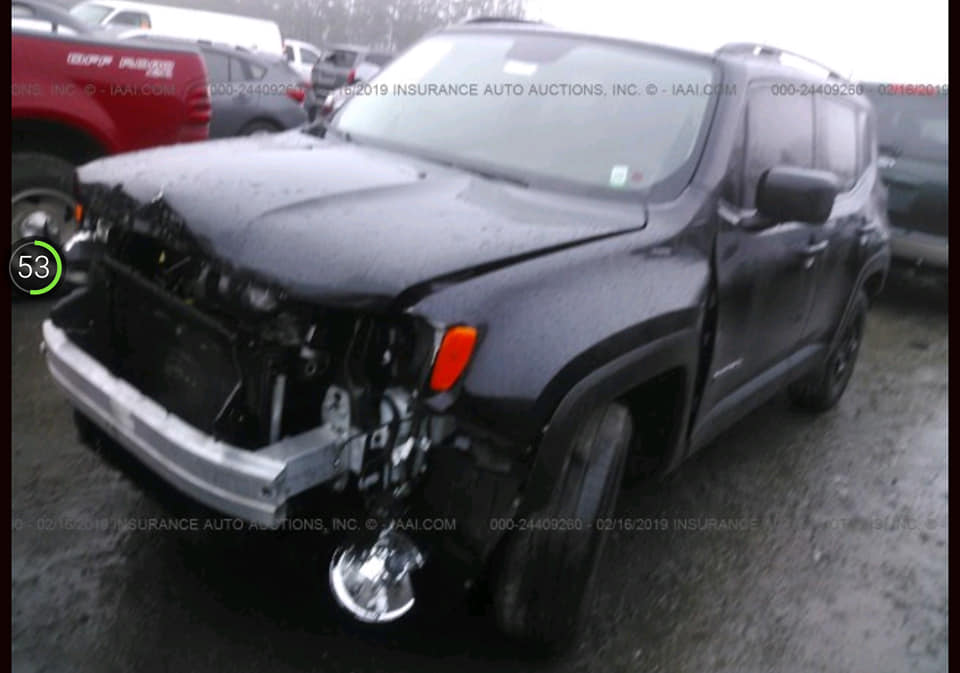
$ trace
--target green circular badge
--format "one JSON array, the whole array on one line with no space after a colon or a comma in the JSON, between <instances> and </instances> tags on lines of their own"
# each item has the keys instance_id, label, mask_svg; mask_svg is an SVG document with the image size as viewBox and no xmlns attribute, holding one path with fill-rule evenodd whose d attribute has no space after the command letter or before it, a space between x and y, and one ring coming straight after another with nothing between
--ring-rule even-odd
<instances>
[{"instance_id":1,"label":"green circular badge","mask_svg":"<svg viewBox=\"0 0 960 673\"><path fill-rule=\"evenodd\" d=\"M14 287L22 293L31 296L38 296L52 292L60 283L63 270L62 255L53 244L45 240L36 238L26 238L18 241L13 245L9 266L10 277Z\"/></svg>"}]
</instances>

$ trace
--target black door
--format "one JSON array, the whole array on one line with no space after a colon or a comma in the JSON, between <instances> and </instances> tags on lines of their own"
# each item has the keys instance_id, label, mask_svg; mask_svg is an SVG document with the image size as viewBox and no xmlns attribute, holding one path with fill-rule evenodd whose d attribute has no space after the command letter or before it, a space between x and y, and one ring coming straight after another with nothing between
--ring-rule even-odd
<instances>
[{"instance_id":1,"label":"black door","mask_svg":"<svg viewBox=\"0 0 960 673\"><path fill-rule=\"evenodd\" d=\"M830 245L822 226L801 222L782 222L761 231L750 231L739 224L753 212L757 181L765 171L777 165L812 168L814 164L813 129L814 110L812 96L774 96L769 83L752 85L749 90L747 108L741 125L742 141L731 170L734 187L720 207L715 256L718 293L718 313L713 357L708 373L700 412L706 413L718 402L741 386L783 361L803 346L806 326L816 292L818 260Z\"/></svg>"}]
</instances>

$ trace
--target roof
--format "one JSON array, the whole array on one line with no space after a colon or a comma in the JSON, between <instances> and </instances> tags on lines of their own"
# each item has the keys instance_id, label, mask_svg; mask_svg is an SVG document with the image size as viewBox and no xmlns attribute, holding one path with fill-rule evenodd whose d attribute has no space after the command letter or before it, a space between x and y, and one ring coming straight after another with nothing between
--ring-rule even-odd
<instances>
[{"instance_id":1,"label":"roof","mask_svg":"<svg viewBox=\"0 0 960 673\"><path fill-rule=\"evenodd\" d=\"M191 7L149 3L136 0L86 0L74 6L93 4L111 8L117 10L130 11L171 13L169 12L181 13L186 12L205 15L211 18L222 18L229 17L234 20L264 24L277 25L275 21L236 13L215 11Z\"/></svg>"},{"instance_id":2,"label":"roof","mask_svg":"<svg viewBox=\"0 0 960 673\"><path fill-rule=\"evenodd\" d=\"M464 20L460 23L463 24L505 23L536 24L548 25L543 22L538 20L532 20L521 18L505 16L476 16Z\"/></svg>"},{"instance_id":3,"label":"roof","mask_svg":"<svg viewBox=\"0 0 960 673\"><path fill-rule=\"evenodd\" d=\"M338 43L334 44L326 44L321 48L325 51L341 50L346 51L353 51L357 52L370 50L369 48L364 46L342 43Z\"/></svg>"},{"instance_id":4,"label":"roof","mask_svg":"<svg viewBox=\"0 0 960 673\"><path fill-rule=\"evenodd\" d=\"M836 71L821 63L801 54L777 47L759 43L729 43L716 50L715 54L719 56L746 59L759 59L770 65L808 73L812 75L811 69L819 71L819 78L824 78L845 81L847 80ZM788 62L793 60L793 66ZM787 62L782 61L786 56Z\"/></svg>"},{"instance_id":5,"label":"roof","mask_svg":"<svg viewBox=\"0 0 960 673\"><path fill-rule=\"evenodd\" d=\"M241 46L203 40L195 40L151 33L146 33L138 36L134 39L143 40L153 44L162 44L182 46L192 46L204 51L211 51L233 56L239 56L258 61L265 65L286 60L277 54L254 51Z\"/></svg>"}]
</instances>

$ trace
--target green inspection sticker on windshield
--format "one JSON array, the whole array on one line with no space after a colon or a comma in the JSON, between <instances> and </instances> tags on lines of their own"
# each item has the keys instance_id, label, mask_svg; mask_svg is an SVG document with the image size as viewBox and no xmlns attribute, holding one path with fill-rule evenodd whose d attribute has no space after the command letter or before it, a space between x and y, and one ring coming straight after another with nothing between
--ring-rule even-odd
<instances>
[{"instance_id":1,"label":"green inspection sticker on windshield","mask_svg":"<svg viewBox=\"0 0 960 673\"><path fill-rule=\"evenodd\" d=\"M625 165L616 165L611 168L609 183L610 186L619 188L626 185L629 175L629 166Z\"/></svg>"}]
</instances>

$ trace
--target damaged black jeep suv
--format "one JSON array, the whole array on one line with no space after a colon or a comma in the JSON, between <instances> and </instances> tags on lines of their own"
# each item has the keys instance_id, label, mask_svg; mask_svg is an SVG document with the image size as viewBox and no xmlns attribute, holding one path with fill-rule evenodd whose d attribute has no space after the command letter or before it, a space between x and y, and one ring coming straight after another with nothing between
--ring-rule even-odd
<instances>
[{"instance_id":1,"label":"damaged black jeep suv","mask_svg":"<svg viewBox=\"0 0 960 673\"><path fill-rule=\"evenodd\" d=\"M882 287L889 261L883 192L878 180L872 109L851 84L819 66L788 68L777 48L735 44L709 55L556 31L542 26L488 22L452 27L425 38L390 65L328 123L282 134L152 150L89 163L77 171L77 193L85 214L80 242L99 251L87 285L60 302L43 328L48 367L81 415L172 486L215 510L259 525L282 526L310 493L356 502L356 515L380 522L370 538L345 538L324 573L339 603L360 621L385 622L405 615L431 566L459 567L464 586L481 577L499 627L512 636L554 647L569 642L588 603L592 578L624 474L661 475L783 387L800 406L821 412L838 403L854 369L869 300ZM395 522L433 517L455 523L427 536Z\"/></svg>"}]
</instances>

